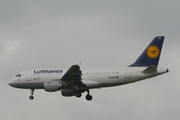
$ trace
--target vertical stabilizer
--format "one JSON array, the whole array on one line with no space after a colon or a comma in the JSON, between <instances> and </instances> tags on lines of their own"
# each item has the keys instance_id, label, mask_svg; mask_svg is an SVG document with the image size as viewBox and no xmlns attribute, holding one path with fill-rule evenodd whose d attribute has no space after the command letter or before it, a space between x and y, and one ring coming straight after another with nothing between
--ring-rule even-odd
<instances>
[{"instance_id":1,"label":"vertical stabilizer","mask_svg":"<svg viewBox=\"0 0 180 120\"><path fill-rule=\"evenodd\" d=\"M143 52L135 62L131 65L128 67L146 67L154 65L152 66L158 66L159 60L161 53L162 47L164 40L165 37L163 36L157 36L157 38L156 36Z\"/></svg>"}]
</instances>

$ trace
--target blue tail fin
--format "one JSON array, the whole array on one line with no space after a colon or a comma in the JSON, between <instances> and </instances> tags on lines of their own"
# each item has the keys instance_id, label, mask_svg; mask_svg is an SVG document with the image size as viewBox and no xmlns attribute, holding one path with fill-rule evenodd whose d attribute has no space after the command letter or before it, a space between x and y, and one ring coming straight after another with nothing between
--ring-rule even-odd
<instances>
[{"instance_id":1,"label":"blue tail fin","mask_svg":"<svg viewBox=\"0 0 180 120\"><path fill-rule=\"evenodd\" d=\"M158 66L159 59L161 54L161 51L164 39L164 36L158 36L156 37L155 37L152 41L147 47L144 51L135 62L131 65L129 66L132 67L147 67L153 65Z\"/></svg>"}]
</instances>

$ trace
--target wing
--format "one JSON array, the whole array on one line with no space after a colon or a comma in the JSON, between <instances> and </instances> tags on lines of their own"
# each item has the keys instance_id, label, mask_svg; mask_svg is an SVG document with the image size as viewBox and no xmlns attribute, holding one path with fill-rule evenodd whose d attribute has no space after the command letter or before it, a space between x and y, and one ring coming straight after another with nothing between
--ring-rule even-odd
<instances>
[{"instance_id":1,"label":"wing","mask_svg":"<svg viewBox=\"0 0 180 120\"><path fill-rule=\"evenodd\" d=\"M82 83L81 79L82 80L81 76L82 74L82 73L79 66L77 65L72 65L69 69L64 75L61 79L61 82L65 84L71 84L77 82L78 83Z\"/></svg>"}]
</instances>

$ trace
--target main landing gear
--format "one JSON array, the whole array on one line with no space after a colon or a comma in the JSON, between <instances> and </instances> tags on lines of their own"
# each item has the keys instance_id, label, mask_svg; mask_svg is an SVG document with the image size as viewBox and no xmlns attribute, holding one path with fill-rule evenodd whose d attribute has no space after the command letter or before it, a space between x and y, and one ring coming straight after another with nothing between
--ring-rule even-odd
<instances>
[{"instance_id":1,"label":"main landing gear","mask_svg":"<svg viewBox=\"0 0 180 120\"><path fill-rule=\"evenodd\" d=\"M31 95L29 97L30 100L33 100L34 99L33 95L34 93L34 89L31 89Z\"/></svg>"},{"instance_id":2,"label":"main landing gear","mask_svg":"<svg viewBox=\"0 0 180 120\"><path fill-rule=\"evenodd\" d=\"M89 94L89 90L87 90L87 94L85 98L87 99L85 100L91 101L92 100L92 96ZM79 98L82 96L82 93L80 92L78 92L74 95Z\"/></svg>"},{"instance_id":3,"label":"main landing gear","mask_svg":"<svg viewBox=\"0 0 180 120\"><path fill-rule=\"evenodd\" d=\"M92 96L89 94L86 95L86 100L91 101L92 100Z\"/></svg>"},{"instance_id":4,"label":"main landing gear","mask_svg":"<svg viewBox=\"0 0 180 120\"><path fill-rule=\"evenodd\" d=\"M78 92L74 95L79 98L82 96L82 93L80 92Z\"/></svg>"},{"instance_id":5,"label":"main landing gear","mask_svg":"<svg viewBox=\"0 0 180 120\"><path fill-rule=\"evenodd\" d=\"M92 100L92 96L89 94L89 90L87 90L86 100L91 101Z\"/></svg>"}]
</instances>

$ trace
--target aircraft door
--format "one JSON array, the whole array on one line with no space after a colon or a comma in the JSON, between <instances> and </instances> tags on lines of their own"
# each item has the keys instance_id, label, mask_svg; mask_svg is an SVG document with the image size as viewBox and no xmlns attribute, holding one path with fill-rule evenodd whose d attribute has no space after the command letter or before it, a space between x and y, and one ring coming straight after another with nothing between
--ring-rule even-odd
<instances>
[{"instance_id":1,"label":"aircraft door","mask_svg":"<svg viewBox=\"0 0 180 120\"><path fill-rule=\"evenodd\" d=\"M126 68L125 71L125 79L131 79L131 75L130 68Z\"/></svg>"},{"instance_id":2,"label":"aircraft door","mask_svg":"<svg viewBox=\"0 0 180 120\"><path fill-rule=\"evenodd\" d=\"M26 81L31 81L31 75L32 75L31 71L27 71L26 77Z\"/></svg>"}]
</instances>

